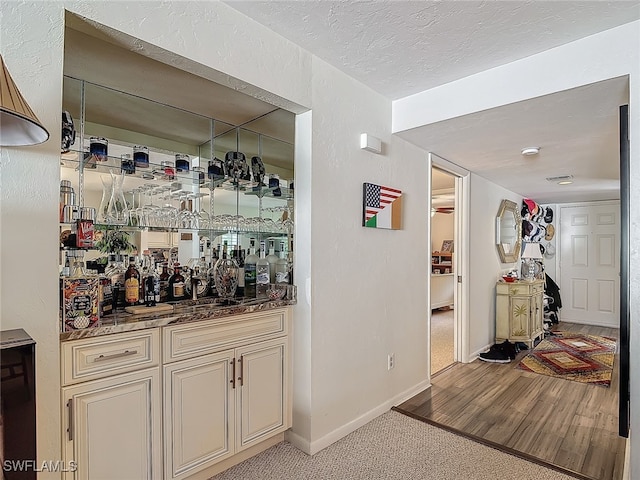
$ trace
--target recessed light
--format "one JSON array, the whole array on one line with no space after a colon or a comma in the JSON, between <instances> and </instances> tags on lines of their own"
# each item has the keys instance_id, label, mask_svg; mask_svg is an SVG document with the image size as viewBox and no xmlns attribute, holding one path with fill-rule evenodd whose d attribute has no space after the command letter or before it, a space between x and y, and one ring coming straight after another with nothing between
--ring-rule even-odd
<instances>
[{"instance_id":1,"label":"recessed light","mask_svg":"<svg viewBox=\"0 0 640 480\"><path fill-rule=\"evenodd\" d=\"M539 152L540 148L538 147L527 147L522 150L522 155L527 156L537 155Z\"/></svg>"},{"instance_id":2,"label":"recessed light","mask_svg":"<svg viewBox=\"0 0 640 480\"><path fill-rule=\"evenodd\" d=\"M568 185L573 183L574 182L567 180L562 181L558 182L558 185Z\"/></svg>"}]
</instances>

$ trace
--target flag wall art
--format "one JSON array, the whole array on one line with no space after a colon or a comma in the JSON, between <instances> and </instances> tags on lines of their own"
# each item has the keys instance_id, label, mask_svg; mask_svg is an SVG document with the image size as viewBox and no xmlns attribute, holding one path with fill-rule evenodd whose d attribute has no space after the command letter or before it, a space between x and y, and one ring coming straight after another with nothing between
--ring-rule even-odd
<instances>
[{"instance_id":1,"label":"flag wall art","mask_svg":"<svg viewBox=\"0 0 640 480\"><path fill-rule=\"evenodd\" d=\"M402 191L394 188L368 183L363 183L363 216L362 221L364 227L391 229L397 230L402 228Z\"/></svg>"}]
</instances>

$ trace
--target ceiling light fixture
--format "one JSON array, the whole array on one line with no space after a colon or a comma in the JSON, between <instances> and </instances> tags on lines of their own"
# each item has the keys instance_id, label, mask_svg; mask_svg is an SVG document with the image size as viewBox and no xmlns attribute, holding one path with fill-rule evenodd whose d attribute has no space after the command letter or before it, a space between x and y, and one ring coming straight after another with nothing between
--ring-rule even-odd
<instances>
[{"instance_id":1,"label":"ceiling light fixture","mask_svg":"<svg viewBox=\"0 0 640 480\"><path fill-rule=\"evenodd\" d=\"M560 176L547 177L546 180L550 182L554 182L560 185L568 185L574 183L572 182L573 176L571 175L558 175Z\"/></svg>"},{"instance_id":2,"label":"ceiling light fixture","mask_svg":"<svg viewBox=\"0 0 640 480\"><path fill-rule=\"evenodd\" d=\"M530 156L537 155L539 152L540 148L538 147L526 147L528 148L524 148L521 152L523 156Z\"/></svg>"},{"instance_id":3,"label":"ceiling light fixture","mask_svg":"<svg viewBox=\"0 0 640 480\"><path fill-rule=\"evenodd\" d=\"M566 180L558 182L558 185L568 185L573 183L573 182L569 180Z\"/></svg>"}]
</instances>

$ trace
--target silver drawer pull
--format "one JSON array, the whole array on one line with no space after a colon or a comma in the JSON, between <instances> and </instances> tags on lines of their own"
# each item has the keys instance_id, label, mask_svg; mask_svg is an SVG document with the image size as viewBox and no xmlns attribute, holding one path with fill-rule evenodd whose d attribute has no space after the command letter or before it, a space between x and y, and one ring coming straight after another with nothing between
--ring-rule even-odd
<instances>
[{"instance_id":1,"label":"silver drawer pull","mask_svg":"<svg viewBox=\"0 0 640 480\"><path fill-rule=\"evenodd\" d=\"M139 352L136 350L126 350L124 351L125 352L108 355L100 355L94 359L94 362L98 362L128 356L135 355Z\"/></svg>"}]
</instances>

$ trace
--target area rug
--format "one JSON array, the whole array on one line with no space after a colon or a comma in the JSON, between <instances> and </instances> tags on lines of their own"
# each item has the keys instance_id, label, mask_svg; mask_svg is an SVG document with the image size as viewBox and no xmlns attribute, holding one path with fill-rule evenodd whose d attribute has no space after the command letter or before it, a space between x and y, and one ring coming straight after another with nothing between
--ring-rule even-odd
<instances>
[{"instance_id":1,"label":"area rug","mask_svg":"<svg viewBox=\"0 0 640 480\"><path fill-rule=\"evenodd\" d=\"M522 370L578 382L608 387L610 386L616 349L616 338L565 332L554 332L557 336L549 336L544 339L527 355L522 359L517 368Z\"/></svg>"}]
</instances>

